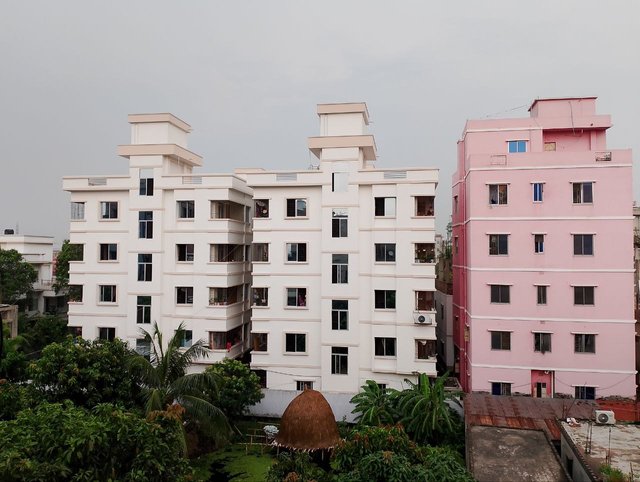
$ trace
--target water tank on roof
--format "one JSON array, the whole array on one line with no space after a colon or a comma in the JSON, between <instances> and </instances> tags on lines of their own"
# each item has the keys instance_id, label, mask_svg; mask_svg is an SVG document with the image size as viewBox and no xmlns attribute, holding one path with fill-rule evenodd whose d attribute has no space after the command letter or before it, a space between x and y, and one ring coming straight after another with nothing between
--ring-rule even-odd
<instances>
[{"instance_id":1,"label":"water tank on roof","mask_svg":"<svg viewBox=\"0 0 640 482\"><path fill-rule=\"evenodd\" d=\"M4 229L4 235L13 235L15 234L14 229Z\"/></svg>"}]
</instances>

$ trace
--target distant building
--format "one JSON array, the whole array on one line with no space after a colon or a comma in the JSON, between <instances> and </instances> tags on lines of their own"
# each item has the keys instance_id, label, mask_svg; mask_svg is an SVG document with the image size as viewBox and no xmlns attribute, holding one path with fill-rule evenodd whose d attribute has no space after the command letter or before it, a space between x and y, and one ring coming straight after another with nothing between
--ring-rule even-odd
<instances>
[{"instance_id":1,"label":"distant building","mask_svg":"<svg viewBox=\"0 0 640 482\"><path fill-rule=\"evenodd\" d=\"M18 334L18 306L16 305L0 304L0 319L2 322L0 325L0 330L3 324L9 327L9 338L15 338Z\"/></svg>"},{"instance_id":2,"label":"distant building","mask_svg":"<svg viewBox=\"0 0 640 482\"><path fill-rule=\"evenodd\" d=\"M435 298L437 314L436 315L436 331L438 343L437 347L438 361L440 370L449 372L450 375L457 376L457 367L455 363L453 336L453 289L451 243L451 239L446 239L441 235L436 235L436 244L437 262L436 267Z\"/></svg>"},{"instance_id":3,"label":"distant building","mask_svg":"<svg viewBox=\"0 0 640 482\"><path fill-rule=\"evenodd\" d=\"M7 250L14 249L22 255L23 259L34 267L38 274L38 279L33 285L32 291L26 300L25 307L26 311L31 314L40 313L54 313L65 309L64 296L57 294L53 289L53 262L54 256L53 237L9 234L2 234L0 238L0 249Z\"/></svg>"},{"instance_id":4,"label":"distant building","mask_svg":"<svg viewBox=\"0 0 640 482\"><path fill-rule=\"evenodd\" d=\"M249 350L251 266L249 260L251 241L252 195L244 180L232 174L195 174L192 169L202 166L202 158L186 148L190 126L171 114L142 114L128 116L131 127L131 144L119 146L118 153L130 162L126 175L64 177L63 188L71 194L70 242L83 246L83 260L70 262L70 292L69 325L75 333L89 339L111 339L117 336L143 352L150 350L140 335L140 327L149 330L152 322L156 321L168 340L182 321L186 330L182 345L187 348L194 340L203 339L211 350L210 358L198 360L195 370L226 357L237 357Z\"/></svg>"},{"instance_id":5,"label":"distant building","mask_svg":"<svg viewBox=\"0 0 640 482\"><path fill-rule=\"evenodd\" d=\"M466 391L482 391L504 395L517 392L548 398L559 394L587 400L614 395L633 397L636 393L633 239L631 150L611 150L606 144L606 131L612 126L610 116L596 113L596 98L537 99L530 107L530 118L468 120L458 145L458 166L453 178L453 207L454 339L461 384Z\"/></svg>"}]
</instances>

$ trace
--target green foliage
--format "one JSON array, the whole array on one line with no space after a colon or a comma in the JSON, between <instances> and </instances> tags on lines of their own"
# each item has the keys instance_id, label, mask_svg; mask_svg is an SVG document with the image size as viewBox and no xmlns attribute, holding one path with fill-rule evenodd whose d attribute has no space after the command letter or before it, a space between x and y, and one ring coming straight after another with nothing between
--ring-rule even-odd
<instances>
[{"instance_id":1,"label":"green foliage","mask_svg":"<svg viewBox=\"0 0 640 482\"><path fill-rule=\"evenodd\" d=\"M83 249L81 245L71 244L69 240L65 240L57 256L56 261L55 280L52 288L58 293L68 288L69 278L69 261L78 261L83 259Z\"/></svg>"},{"instance_id":2,"label":"green foliage","mask_svg":"<svg viewBox=\"0 0 640 482\"><path fill-rule=\"evenodd\" d=\"M187 368L197 359L208 356L207 348L201 340L194 343L187 349L181 348L181 341L184 336L184 328L182 323L165 347L162 332L154 322L152 334L141 329L145 339L151 347L148 359L141 355L134 355L129 362L130 371L141 381L146 414L161 410L177 401L185 409L187 420L197 425L208 435L216 437L226 437L229 432L229 425L222 410L207 400L207 394L216 396L220 381L218 375L211 371L187 374Z\"/></svg>"},{"instance_id":3,"label":"green foliage","mask_svg":"<svg viewBox=\"0 0 640 482\"><path fill-rule=\"evenodd\" d=\"M136 380L128 369L128 361L133 354L125 343L117 339L111 342L97 340L91 341L78 338L74 340L68 339L61 343L53 343L43 349L41 358L29 366L29 373L34 385L50 402L70 400L77 406L92 407L101 403L115 403L130 407L136 404L138 391Z\"/></svg>"},{"instance_id":4,"label":"green foliage","mask_svg":"<svg viewBox=\"0 0 640 482\"><path fill-rule=\"evenodd\" d=\"M236 420L246 414L248 407L254 405L260 401L264 396L260 388L260 381L257 375L250 370L248 366L237 360L226 358L221 362L217 363L206 370L215 374L219 381L217 392L210 393L208 395L213 404L221 409L229 420Z\"/></svg>"},{"instance_id":5,"label":"green foliage","mask_svg":"<svg viewBox=\"0 0 640 482\"><path fill-rule=\"evenodd\" d=\"M389 427L378 427L360 426L353 430L346 439L338 446L333 455L338 480L342 482L396 481L459 482L473 482L472 478L466 470L463 461L456 451L446 447L420 447L410 440L400 425Z\"/></svg>"},{"instance_id":6,"label":"green foliage","mask_svg":"<svg viewBox=\"0 0 640 482\"><path fill-rule=\"evenodd\" d=\"M355 407L352 413L359 413L355 421L365 425L374 425L393 424L396 418L396 416L391 397L396 391L392 389L383 389L374 380L368 380L362 387L362 391L353 397L350 401Z\"/></svg>"},{"instance_id":7,"label":"green foliage","mask_svg":"<svg viewBox=\"0 0 640 482\"><path fill-rule=\"evenodd\" d=\"M414 383L407 379L405 380L411 388L396 393L397 407L400 414L400 421L413 440L422 444L439 443L444 441L457 431L458 417L444 401L447 396L444 386L446 377L439 377L432 383L425 373L418 376L418 383Z\"/></svg>"},{"instance_id":8,"label":"green foliage","mask_svg":"<svg viewBox=\"0 0 640 482\"><path fill-rule=\"evenodd\" d=\"M342 482L386 482L390 481L399 482L415 482L429 480L426 468L422 465L412 464L406 456L397 454L391 451L378 451L366 456L359 461L351 472L338 476L337 481Z\"/></svg>"},{"instance_id":9,"label":"green foliage","mask_svg":"<svg viewBox=\"0 0 640 482\"><path fill-rule=\"evenodd\" d=\"M632 481L632 477L630 476L627 477L620 469L612 467L611 465L604 464L600 466L600 471L603 475L603 480L606 482L623 482Z\"/></svg>"},{"instance_id":10,"label":"green foliage","mask_svg":"<svg viewBox=\"0 0 640 482\"><path fill-rule=\"evenodd\" d=\"M5 380L0 380L0 420L13 420L21 410L34 407L43 402L42 396L37 392L31 384L22 384L12 383Z\"/></svg>"},{"instance_id":11,"label":"green foliage","mask_svg":"<svg viewBox=\"0 0 640 482\"><path fill-rule=\"evenodd\" d=\"M89 411L67 405L45 403L35 409L21 411L16 420L0 423L0 479L7 482L28 480L45 481L105 481L109 480L140 481L167 481L184 480L189 467L182 455L180 443L181 422L178 414L170 412L158 413L154 420L146 420L111 405L100 405Z\"/></svg>"},{"instance_id":12,"label":"green foliage","mask_svg":"<svg viewBox=\"0 0 640 482\"><path fill-rule=\"evenodd\" d=\"M26 344L24 338L20 336L12 339L8 339L8 330L5 326L3 335L4 341L2 344L2 353L0 357L0 379L7 379L11 381L20 381L25 379L27 370L28 361L23 348Z\"/></svg>"},{"instance_id":13,"label":"green foliage","mask_svg":"<svg viewBox=\"0 0 640 482\"><path fill-rule=\"evenodd\" d=\"M4 303L13 304L18 301L21 297L30 292L33 284L38 278L37 271L27 262L23 260L22 255L13 249L9 250L4 250L0 249L0 304Z\"/></svg>"},{"instance_id":14,"label":"green foliage","mask_svg":"<svg viewBox=\"0 0 640 482\"><path fill-rule=\"evenodd\" d=\"M302 452L284 452L279 455L275 464L271 466L266 478L266 482L279 482L283 481L290 482L304 482L329 480L329 476L321 469L313 463L309 454Z\"/></svg>"},{"instance_id":15,"label":"green foliage","mask_svg":"<svg viewBox=\"0 0 640 482\"><path fill-rule=\"evenodd\" d=\"M435 446L418 447L422 462L427 470L426 482L474 482L474 479L466 469L464 461L458 452L452 448L444 446L434 447Z\"/></svg>"},{"instance_id":16,"label":"green foliage","mask_svg":"<svg viewBox=\"0 0 640 482\"><path fill-rule=\"evenodd\" d=\"M53 315L37 315L21 320L20 328L20 332L27 344L26 350L37 355L44 347L52 343L63 343L68 337L67 321L66 317Z\"/></svg>"}]
</instances>

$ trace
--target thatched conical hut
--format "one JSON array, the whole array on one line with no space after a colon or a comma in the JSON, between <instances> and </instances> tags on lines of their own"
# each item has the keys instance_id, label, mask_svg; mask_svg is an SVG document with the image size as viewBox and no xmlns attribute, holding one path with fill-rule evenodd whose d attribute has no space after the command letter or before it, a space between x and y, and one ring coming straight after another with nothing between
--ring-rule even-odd
<instances>
[{"instance_id":1,"label":"thatched conical hut","mask_svg":"<svg viewBox=\"0 0 640 482\"><path fill-rule=\"evenodd\" d=\"M290 402L283 415L280 423L279 431L274 441L274 445L293 450L312 452L321 450L323 451L330 450L338 444L340 438L334 414L329 404L319 391L307 389Z\"/></svg>"}]
</instances>

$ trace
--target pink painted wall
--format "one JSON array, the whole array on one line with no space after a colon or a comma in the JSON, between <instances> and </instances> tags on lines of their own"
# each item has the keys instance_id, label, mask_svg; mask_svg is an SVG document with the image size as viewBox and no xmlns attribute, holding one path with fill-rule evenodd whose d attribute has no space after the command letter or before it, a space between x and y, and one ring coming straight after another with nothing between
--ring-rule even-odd
<instances>
[{"instance_id":1,"label":"pink painted wall","mask_svg":"<svg viewBox=\"0 0 640 482\"><path fill-rule=\"evenodd\" d=\"M458 171L454 176L453 196L458 196L458 212L453 214L453 237L458 238L459 252L454 254L454 314L459 317L453 339L459 351L468 357L468 363L461 363L461 382L465 390L491 391L491 381L513 382L512 391L529 393L539 370L552 371L556 393L573 393L573 385L595 386L597 397L612 395L635 396L632 186L632 159L630 150L613 150L610 161L596 160L606 148L606 130L611 124L609 116L595 114L595 98L535 101L529 119L497 119L468 122L458 147ZM593 204L573 204L571 184L576 182L593 182ZM574 332L596 334L596 354L574 353ZM573 254L573 234L594 234L594 255L583 256ZM509 255L489 256L489 234L509 234ZM595 304L591 306L574 305L573 286L595 286ZM544 354L533 352L533 331L552 331L552 351ZM503 330L511 333L511 351L491 350L490 330ZM489 202L489 184L508 184L508 205L493 205ZM490 303L490 284L510 284L510 304ZM527 140L527 153L508 153L508 140ZM534 233L545 233L544 254L534 254ZM537 305L536 284L547 284L547 305ZM544 183L543 202L533 202L533 182ZM544 151L544 142L556 142L556 151ZM464 323L470 326L470 342L464 340Z\"/></svg>"}]
</instances>

